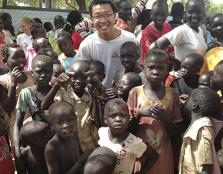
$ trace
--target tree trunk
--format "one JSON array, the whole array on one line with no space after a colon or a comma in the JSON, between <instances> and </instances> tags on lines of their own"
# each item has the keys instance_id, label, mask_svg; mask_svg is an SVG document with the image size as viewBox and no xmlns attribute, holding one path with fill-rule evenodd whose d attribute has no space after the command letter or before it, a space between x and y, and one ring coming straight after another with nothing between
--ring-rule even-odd
<instances>
[{"instance_id":1,"label":"tree trunk","mask_svg":"<svg viewBox=\"0 0 223 174\"><path fill-rule=\"evenodd\" d=\"M76 1L78 5L80 10L82 11L86 11L86 4L85 0L76 0Z\"/></svg>"}]
</instances>

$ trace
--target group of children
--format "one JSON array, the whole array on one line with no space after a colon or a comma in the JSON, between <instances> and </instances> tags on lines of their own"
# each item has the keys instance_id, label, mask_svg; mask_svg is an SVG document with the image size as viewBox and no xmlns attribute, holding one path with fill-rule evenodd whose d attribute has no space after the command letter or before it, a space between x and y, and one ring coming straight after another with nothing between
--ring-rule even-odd
<instances>
[{"instance_id":1,"label":"group of children","mask_svg":"<svg viewBox=\"0 0 223 174\"><path fill-rule=\"evenodd\" d=\"M123 68L116 72L112 84L112 88L106 88L103 83L107 67L99 60L82 60L77 51L75 51L72 35L60 26L46 34L41 24L34 23L28 18L23 18L21 25L22 34L17 37L18 45L13 43L4 45L1 51L3 60L9 70L0 76L0 135L0 174L13 174L16 166L17 174L83 174L179 174L219 174L223 172L223 121L222 117L223 69L223 57L211 59L195 51L183 57L173 57L173 47L168 47L169 51L158 49L173 43L168 34L172 27L165 20L167 7L158 1L152 7L152 21L142 33L142 54L136 42L127 41L121 45L120 54L120 61ZM212 29L208 29L213 34L213 42L209 45L210 51L217 48L221 49L223 35L222 26L223 15L217 14L212 20ZM187 21L190 28L195 30L197 17L202 13L201 4L197 5L195 0L189 0L186 6L186 14L194 13L194 9L198 11L193 20ZM57 15L55 25L59 21L64 22L61 17ZM56 37L56 46L54 47L52 42ZM140 63L141 53L143 57L143 64ZM208 67L209 64L215 64L212 68ZM12 153L15 160L14 165L12 159ZM181 4L176 8L182 8ZM221 29L215 25L221 25ZM8 121L11 116L11 123Z\"/></svg>"}]
</instances>

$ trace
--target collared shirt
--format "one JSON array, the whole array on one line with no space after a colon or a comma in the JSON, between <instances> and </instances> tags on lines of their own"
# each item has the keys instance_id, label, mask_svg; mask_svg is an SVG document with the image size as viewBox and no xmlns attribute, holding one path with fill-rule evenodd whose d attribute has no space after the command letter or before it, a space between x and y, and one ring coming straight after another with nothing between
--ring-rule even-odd
<instances>
[{"instance_id":1,"label":"collared shirt","mask_svg":"<svg viewBox=\"0 0 223 174\"><path fill-rule=\"evenodd\" d=\"M99 138L98 135L98 130L92 121L91 109L92 105L92 99L87 89L81 98L78 97L70 86L69 85L65 91L65 89L61 89L58 93L54 100L58 100L63 101L70 103L73 106L75 113L74 117L76 118L76 123L75 127L77 131L79 142L81 149L84 153L87 149L94 149L98 145L97 143Z\"/></svg>"},{"instance_id":2,"label":"collared shirt","mask_svg":"<svg viewBox=\"0 0 223 174\"><path fill-rule=\"evenodd\" d=\"M209 117L204 117L195 121L190 125L185 134L183 138L183 143L182 145L180 158L179 165L179 174L199 174L202 170L202 166L205 164L212 164L213 166L212 174L219 174L221 173L217 159L216 152L214 146L214 137L213 126L211 121Z\"/></svg>"}]
</instances>

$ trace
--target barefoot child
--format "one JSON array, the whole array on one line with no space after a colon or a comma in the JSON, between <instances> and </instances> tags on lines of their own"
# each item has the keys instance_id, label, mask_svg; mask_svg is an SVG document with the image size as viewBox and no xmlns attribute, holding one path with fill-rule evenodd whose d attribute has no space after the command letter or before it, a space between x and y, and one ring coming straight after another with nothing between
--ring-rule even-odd
<instances>
[{"instance_id":1,"label":"barefoot child","mask_svg":"<svg viewBox=\"0 0 223 174\"><path fill-rule=\"evenodd\" d=\"M20 169L19 173L23 173L22 172L30 174L48 174L46 163L44 156L44 149L46 145L46 144L50 138L49 133L49 127L47 123L39 121L32 121L25 123L22 127L20 131L21 141L26 145L28 145L23 149L21 151L21 157L24 162L24 170Z\"/></svg>"},{"instance_id":2,"label":"barefoot child","mask_svg":"<svg viewBox=\"0 0 223 174\"><path fill-rule=\"evenodd\" d=\"M190 119L191 117L191 122L189 127L185 133L183 137L183 141L180 158L179 165L179 174L193 174L197 173L206 174L221 174L214 145L214 133L213 126L210 117L214 116L220 105L220 101L218 96L215 92L208 88L198 88L193 90L185 105L185 109L190 112L188 112Z\"/></svg>"},{"instance_id":3,"label":"barefoot child","mask_svg":"<svg viewBox=\"0 0 223 174\"><path fill-rule=\"evenodd\" d=\"M168 56L164 51L158 49L154 49L149 52L145 58L144 66L144 70L146 78L146 82L145 85L133 88L130 92L128 99L128 104L130 112L132 118L136 118L139 122L137 133L136 135L141 138L142 138L144 142L153 147L159 155L158 159L154 165L151 169L147 170L147 173L152 174L173 174L174 165L173 162L173 155L171 143L171 138L174 140L179 138L180 132L178 125L182 120L180 113L179 97L177 93L171 88L165 88L162 82L167 72Z\"/></svg>"},{"instance_id":4,"label":"barefoot child","mask_svg":"<svg viewBox=\"0 0 223 174\"><path fill-rule=\"evenodd\" d=\"M109 148L103 147L98 147L92 152L87 161L84 167L84 174L113 174L113 172L115 168L117 162L117 158L115 153L111 150Z\"/></svg>"},{"instance_id":5,"label":"barefoot child","mask_svg":"<svg viewBox=\"0 0 223 174\"><path fill-rule=\"evenodd\" d=\"M148 164L147 166L142 165L138 170L134 167L135 162L141 157L147 149L147 147L145 143L139 138L130 133L129 133L127 129L129 124L130 118L127 105L123 100L119 99L113 99L106 103L104 112L105 118L105 123L106 123L108 127L101 127L99 130L99 136L100 138L98 142L99 145L107 147L116 153L118 161L114 171L114 173L117 173L130 174L133 172L139 172L144 169L145 166L147 167L151 165Z\"/></svg>"},{"instance_id":6,"label":"barefoot child","mask_svg":"<svg viewBox=\"0 0 223 174\"><path fill-rule=\"evenodd\" d=\"M49 109L49 113L50 121L52 125L55 132L55 134L53 138L48 142L45 148L45 152L44 152L49 174L66 174L70 173L77 174L81 173L81 167L85 164L81 162L83 161L77 162L80 155L80 151L77 137L77 133L76 120L74 117L74 112L73 108L70 104L63 102L57 102L53 104L52 104Z\"/></svg>"},{"instance_id":7,"label":"barefoot child","mask_svg":"<svg viewBox=\"0 0 223 174\"><path fill-rule=\"evenodd\" d=\"M19 131L22 126L24 119L25 113L28 108L30 115L31 115L33 120L45 121L46 122L48 120L43 110L41 110L41 103L43 99L44 96L48 93L51 88L50 84L49 83L51 79L53 68L53 64L51 59L47 56L39 55L34 58L32 62L32 74L34 82L34 85L26 88L22 89L19 95L16 107L17 111L16 118L14 126L13 134L13 138L15 145L15 152L17 157L20 158L20 150L19 135Z\"/></svg>"}]
</instances>

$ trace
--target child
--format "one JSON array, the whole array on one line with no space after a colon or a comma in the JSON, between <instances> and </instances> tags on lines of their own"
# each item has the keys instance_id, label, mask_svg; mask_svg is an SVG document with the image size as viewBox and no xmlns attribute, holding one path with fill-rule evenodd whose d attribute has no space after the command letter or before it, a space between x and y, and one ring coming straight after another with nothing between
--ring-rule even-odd
<instances>
[{"instance_id":1,"label":"child","mask_svg":"<svg viewBox=\"0 0 223 174\"><path fill-rule=\"evenodd\" d=\"M79 174L81 173L81 169L84 165L87 156L79 159L80 151L77 137L77 133L76 120L74 117L74 112L73 108L69 103L63 102L57 102L52 104L49 109L49 113L50 121L52 125L55 132L54 136L47 144L45 148L45 152L44 153L48 169L49 174L63 174L68 173Z\"/></svg>"},{"instance_id":2,"label":"child","mask_svg":"<svg viewBox=\"0 0 223 174\"><path fill-rule=\"evenodd\" d=\"M27 48L27 47L31 47L32 45L32 37L31 33L30 28L33 22L31 18L25 17L23 17L20 22L20 29L22 33L23 31L23 33L18 35L16 40L17 44L21 46L21 47L24 51L26 54Z\"/></svg>"},{"instance_id":3,"label":"child","mask_svg":"<svg viewBox=\"0 0 223 174\"><path fill-rule=\"evenodd\" d=\"M143 139L144 142L151 145L155 149L159 156L154 166L149 170L147 170L147 173L154 174L173 174L173 154L171 144L171 137L173 140L173 144L179 138L181 130L178 127L178 125L182 120L180 113L179 96L172 88L165 88L162 82L167 72L168 55L163 51L158 49L154 49L149 52L145 58L144 69L146 80L145 85L133 88L129 93L128 102L129 110L132 118L136 118L139 122L138 130L136 135Z\"/></svg>"},{"instance_id":4,"label":"child","mask_svg":"<svg viewBox=\"0 0 223 174\"><path fill-rule=\"evenodd\" d=\"M217 159L216 152L214 146L214 135L213 126L210 117L214 115L218 109L220 105L220 101L218 96L215 92L208 88L200 88L193 90L190 96L185 105L185 107L189 112L189 117L191 118L191 122L189 127L185 133L183 139L179 164L179 174L191 173L192 174L198 173L219 174L221 173Z\"/></svg>"},{"instance_id":5,"label":"child","mask_svg":"<svg viewBox=\"0 0 223 174\"><path fill-rule=\"evenodd\" d=\"M181 63L181 68L178 74L177 73L178 77L175 77L175 81L174 78L171 80L168 79L172 78L171 75L167 78L166 83L165 85L168 87L172 87L178 92L180 96L183 95L189 95L192 90L198 87L199 81L199 75L198 74L203 64L203 58L200 54L196 53L192 53L184 58Z\"/></svg>"},{"instance_id":6,"label":"child","mask_svg":"<svg viewBox=\"0 0 223 174\"><path fill-rule=\"evenodd\" d=\"M144 60L145 56L149 49L150 45L163 35L169 32L172 28L170 24L166 22L165 22L167 17L168 11L167 7L164 2L160 1L155 1L152 6L152 10L151 15L152 15L153 23L151 23L143 30L142 35L142 41L141 39L142 45L142 61L144 64ZM167 51L169 55L173 55L173 48L171 47L167 49Z\"/></svg>"},{"instance_id":7,"label":"child","mask_svg":"<svg viewBox=\"0 0 223 174\"><path fill-rule=\"evenodd\" d=\"M2 174L14 174L14 165L12 161L12 157L10 151L9 140L8 142L7 128L5 120L7 120L8 116L8 112L9 114L13 109L15 105L16 99L15 93L16 89L16 80L14 81L12 81L12 86L9 90L9 91L1 85L0 86L0 114L1 112L0 121L0 170ZM13 70L12 75L13 77L17 77L15 72Z\"/></svg>"},{"instance_id":8,"label":"child","mask_svg":"<svg viewBox=\"0 0 223 174\"><path fill-rule=\"evenodd\" d=\"M99 60L93 60L92 62L91 60L90 67L89 66L90 70L92 70L96 71L96 73L98 76L101 82L102 82L105 77L105 67L103 63Z\"/></svg>"},{"instance_id":9,"label":"child","mask_svg":"<svg viewBox=\"0 0 223 174\"><path fill-rule=\"evenodd\" d=\"M213 75L213 71L209 71L207 72L202 75L200 75L199 80L199 86L197 87L202 88L211 88L211 78Z\"/></svg>"},{"instance_id":10,"label":"child","mask_svg":"<svg viewBox=\"0 0 223 174\"><path fill-rule=\"evenodd\" d=\"M78 60L80 60L80 58L76 56L76 54L74 50L73 49L73 43L72 38L70 33L63 31L62 32L58 34L58 36L57 40L58 46L61 52L62 52L60 56L59 54L59 59L61 63L65 70L66 72L69 69L72 63Z\"/></svg>"},{"instance_id":11,"label":"child","mask_svg":"<svg viewBox=\"0 0 223 174\"><path fill-rule=\"evenodd\" d=\"M97 106L97 102L95 100L92 96L91 92L86 87L86 80L87 78L86 73L89 69L89 62L80 60L73 63L70 68L69 72L61 74L52 88L48 94L47 94L42 103L42 109L46 109L55 101L63 101L68 103L74 108L75 114L72 116L77 119L76 125L77 129L78 139L82 153L89 149L93 149L97 147L98 135L98 130L96 126L98 122L98 114L97 112L98 110L94 108Z\"/></svg>"},{"instance_id":12,"label":"child","mask_svg":"<svg viewBox=\"0 0 223 174\"><path fill-rule=\"evenodd\" d=\"M51 85L53 86L56 82L57 79L60 75L61 74L65 72L65 71L62 65L57 63L55 64L53 64L53 74L51 79L50 84Z\"/></svg>"},{"instance_id":13,"label":"child","mask_svg":"<svg viewBox=\"0 0 223 174\"><path fill-rule=\"evenodd\" d=\"M101 127L98 132L100 138L98 142L99 145L107 147L117 154L117 163L115 168L114 173L131 174L134 170L134 165L136 160L140 158L146 150L147 148L146 144L139 138L128 132L127 129L129 124L130 118L127 104L122 100L120 99L112 99L106 103L104 112L105 118L105 123L106 123L108 127ZM141 169L145 168L144 167L143 165Z\"/></svg>"},{"instance_id":14,"label":"child","mask_svg":"<svg viewBox=\"0 0 223 174\"><path fill-rule=\"evenodd\" d=\"M53 64L51 58L47 57L48 56L39 55L34 58L32 62L32 74L34 82L34 85L26 88L22 89L19 95L16 108L17 110L16 118L14 126L13 134L13 138L15 145L15 149L16 155L19 159L20 153L19 149L20 145L19 140L19 131L23 123L25 113L28 108L33 120L45 121L46 122L48 120L43 110L41 110L41 103L43 99L43 98L49 91L52 87L49 84L53 71Z\"/></svg>"},{"instance_id":15,"label":"child","mask_svg":"<svg viewBox=\"0 0 223 174\"><path fill-rule=\"evenodd\" d=\"M117 158L115 153L113 151L106 147L99 147L95 149L89 157L85 165L84 170L84 174L113 174L113 172L117 162Z\"/></svg>"},{"instance_id":16,"label":"child","mask_svg":"<svg viewBox=\"0 0 223 174\"><path fill-rule=\"evenodd\" d=\"M129 73L124 74L120 80L119 81L117 89L118 97L122 99L126 102L127 102L130 90L135 87L137 86L141 86L142 85L142 81L140 76L137 74L133 72L129 72Z\"/></svg>"},{"instance_id":17,"label":"child","mask_svg":"<svg viewBox=\"0 0 223 174\"><path fill-rule=\"evenodd\" d=\"M22 173L22 172L30 174L48 174L46 163L44 156L44 149L49 139L49 127L47 123L39 121L31 121L26 123L21 127L20 133L21 139L21 141L26 145L28 145L23 149L21 151L21 157L24 162L24 170L20 169L17 173Z\"/></svg>"},{"instance_id":18,"label":"child","mask_svg":"<svg viewBox=\"0 0 223 174\"><path fill-rule=\"evenodd\" d=\"M130 72L134 72L138 74L140 74L142 70L140 66L139 67L137 60L138 62L139 56L139 50L136 44L136 43L128 41L128 42L123 43L120 50L120 59L122 64L124 68L125 69L122 69L115 74L113 85L115 87L117 87L118 82L122 76L126 73Z\"/></svg>"},{"instance_id":19,"label":"child","mask_svg":"<svg viewBox=\"0 0 223 174\"><path fill-rule=\"evenodd\" d=\"M63 16L57 15L54 18L54 22L53 20L54 25L54 29L48 32L47 34L47 38L48 38L51 45L54 51L59 55L61 53L58 47L57 42L57 37L59 33L60 33L63 28L65 24L65 21Z\"/></svg>"}]
</instances>

